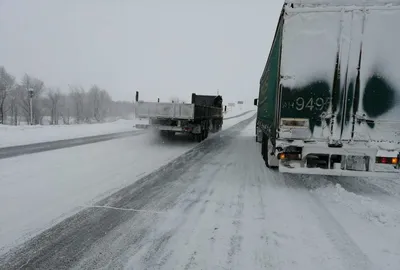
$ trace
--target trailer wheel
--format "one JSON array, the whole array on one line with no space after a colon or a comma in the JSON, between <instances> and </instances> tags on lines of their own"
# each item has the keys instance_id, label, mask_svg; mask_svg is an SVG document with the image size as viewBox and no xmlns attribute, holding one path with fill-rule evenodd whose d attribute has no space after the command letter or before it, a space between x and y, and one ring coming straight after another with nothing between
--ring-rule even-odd
<instances>
[{"instance_id":1,"label":"trailer wheel","mask_svg":"<svg viewBox=\"0 0 400 270\"><path fill-rule=\"evenodd\" d=\"M263 158L267 167L271 169L275 169L279 167L279 163L276 157L270 153L270 144L269 146L270 141L268 137L268 136L263 133L262 140L262 152Z\"/></svg>"},{"instance_id":2,"label":"trailer wheel","mask_svg":"<svg viewBox=\"0 0 400 270\"><path fill-rule=\"evenodd\" d=\"M202 141L202 133L198 134L195 134L194 137L195 141L200 142Z\"/></svg>"},{"instance_id":3,"label":"trailer wheel","mask_svg":"<svg viewBox=\"0 0 400 270\"><path fill-rule=\"evenodd\" d=\"M262 136L263 135L259 134L263 132L258 128L260 127L256 126L256 130L255 134L256 132L255 140L257 143L261 143L262 141Z\"/></svg>"},{"instance_id":4,"label":"trailer wheel","mask_svg":"<svg viewBox=\"0 0 400 270\"><path fill-rule=\"evenodd\" d=\"M265 147L264 142L263 144L261 140L261 154L264 160L265 160ZM264 133L262 136L263 139L264 135Z\"/></svg>"},{"instance_id":5,"label":"trailer wheel","mask_svg":"<svg viewBox=\"0 0 400 270\"><path fill-rule=\"evenodd\" d=\"M269 141L268 137L263 132L262 139L262 154L266 167L270 168L269 160L268 158L270 154L269 151L268 141Z\"/></svg>"}]
</instances>

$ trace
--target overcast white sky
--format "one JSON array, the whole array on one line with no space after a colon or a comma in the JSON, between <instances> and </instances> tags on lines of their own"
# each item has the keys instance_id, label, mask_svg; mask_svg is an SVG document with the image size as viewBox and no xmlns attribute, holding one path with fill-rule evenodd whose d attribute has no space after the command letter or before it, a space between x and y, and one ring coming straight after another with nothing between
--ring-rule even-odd
<instances>
[{"instance_id":1,"label":"overcast white sky","mask_svg":"<svg viewBox=\"0 0 400 270\"><path fill-rule=\"evenodd\" d=\"M198 1L158 0L0 0L0 64L19 79L26 73L42 79L48 87L58 87L66 92L69 84L78 84L87 88L94 84L107 89L115 100L132 100L136 90L140 91L142 100L154 100L158 97L165 100L175 96L189 101L191 93L212 94L219 90L225 101L250 100L257 96L259 79L266 61L282 5L284 0L204 0Z\"/></svg>"}]
</instances>

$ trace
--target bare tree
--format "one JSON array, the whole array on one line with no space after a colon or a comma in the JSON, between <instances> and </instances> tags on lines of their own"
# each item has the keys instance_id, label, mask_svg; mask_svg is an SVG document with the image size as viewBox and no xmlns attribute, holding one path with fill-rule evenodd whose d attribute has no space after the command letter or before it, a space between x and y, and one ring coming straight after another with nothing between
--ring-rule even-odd
<instances>
[{"instance_id":1,"label":"bare tree","mask_svg":"<svg viewBox=\"0 0 400 270\"><path fill-rule=\"evenodd\" d=\"M88 108L90 111L91 117L92 117L98 122L102 121L101 120L101 116L100 113L101 109L100 98L100 94L101 90L100 89L97 85L93 85L90 89L87 96L88 100L87 99L88 104Z\"/></svg>"},{"instance_id":2,"label":"bare tree","mask_svg":"<svg viewBox=\"0 0 400 270\"><path fill-rule=\"evenodd\" d=\"M17 125L18 123L19 110L18 109L18 89L19 85L17 85L10 93L8 97L8 102L10 114L10 124L13 125Z\"/></svg>"},{"instance_id":3,"label":"bare tree","mask_svg":"<svg viewBox=\"0 0 400 270\"><path fill-rule=\"evenodd\" d=\"M85 91L82 87L76 86L70 86L70 93L69 97L70 97L73 104L75 121L77 123L81 123L86 120L85 119L84 109L85 95L86 95Z\"/></svg>"},{"instance_id":4,"label":"bare tree","mask_svg":"<svg viewBox=\"0 0 400 270\"><path fill-rule=\"evenodd\" d=\"M88 104L87 105L88 110L89 108L90 113L90 117L94 118L96 122L100 122L104 121L110 111L110 108L112 100L110 96L106 90L101 90L97 85L93 85L89 91L87 97Z\"/></svg>"},{"instance_id":5,"label":"bare tree","mask_svg":"<svg viewBox=\"0 0 400 270\"><path fill-rule=\"evenodd\" d=\"M105 119L109 114L111 110L112 99L111 97L106 90L101 90L100 95L100 106L101 110L100 110L102 121L106 120Z\"/></svg>"},{"instance_id":6,"label":"bare tree","mask_svg":"<svg viewBox=\"0 0 400 270\"><path fill-rule=\"evenodd\" d=\"M73 107L73 103L70 97L63 94L61 94L59 104L60 110L59 114L63 121L63 124L69 125L70 124L71 112L71 108Z\"/></svg>"},{"instance_id":7,"label":"bare tree","mask_svg":"<svg viewBox=\"0 0 400 270\"><path fill-rule=\"evenodd\" d=\"M8 96L14 86L15 82L15 78L6 71L6 69L2 66L0 66L0 124L4 124L4 120L6 112L5 103Z\"/></svg>"},{"instance_id":8,"label":"bare tree","mask_svg":"<svg viewBox=\"0 0 400 270\"><path fill-rule=\"evenodd\" d=\"M62 95L58 89L57 90L49 89L48 91L48 95L50 111L50 124L53 125L58 125L59 117L60 116L59 111L59 106L60 100Z\"/></svg>"},{"instance_id":9,"label":"bare tree","mask_svg":"<svg viewBox=\"0 0 400 270\"><path fill-rule=\"evenodd\" d=\"M22 117L26 118L26 115L24 115L24 111L22 108L23 99L26 98L26 91L22 85L18 84L17 83L12 91L11 91L9 99L10 108L10 112L12 120L11 123L14 125L18 125Z\"/></svg>"}]
</instances>

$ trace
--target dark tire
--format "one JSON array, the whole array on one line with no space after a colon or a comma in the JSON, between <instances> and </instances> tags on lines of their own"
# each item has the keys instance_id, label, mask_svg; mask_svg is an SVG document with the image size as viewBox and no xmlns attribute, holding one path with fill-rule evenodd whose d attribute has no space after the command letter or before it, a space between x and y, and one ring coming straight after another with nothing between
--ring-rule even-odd
<instances>
[{"instance_id":1,"label":"dark tire","mask_svg":"<svg viewBox=\"0 0 400 270\"><path fill-rule=\"evenodd\" d=\"M167 132L162 130L163 131L159 131L161 132L159 133L162 139L163 138L167 138L168 137L168 133Z\"/></svg>"},{"instance_id":2,"label":"dark tire","mask_svg":"<svg viewBox=\"0 0 400 270\"><path fill-rule=\"evenodd\" d=\"M265 160L265 148L264 150L265 146L262 142L261 144L261 154L264 160Z\"/></svg>"},{"instance_id":3,"label":"dark tire","mask_svg":"<svg viewBox=\"0 0 400 270\"><path fill-rule=\"evenodd\" d=\"M268 155L270 154L269 151L268 142L269 138L263 133L262 141L263 157L266 167L270 168L270 166L268 160Z\"/></svg>"},{"instance_id":4,"label":"dark tire","mask_svg":"<svg viewBox=\"0 0 400 270\"><path fill-rule=\"evenodd\" d=\"M194 137L197 142L201 142L202 140L202 133L198 134L195 134Z\"/></svg>"}]
</instances>

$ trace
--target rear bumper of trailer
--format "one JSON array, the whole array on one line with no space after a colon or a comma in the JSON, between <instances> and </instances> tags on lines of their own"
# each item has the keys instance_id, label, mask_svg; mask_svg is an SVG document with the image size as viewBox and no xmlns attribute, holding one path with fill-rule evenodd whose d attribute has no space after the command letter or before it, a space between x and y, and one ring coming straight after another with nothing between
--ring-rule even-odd
<instances>
[{"instance_id":1,"label":"rear bumper of trailer","mask_svg":"<svg viewBox=\"0 0 400 270\"><path fill-rule=\"evenodd\" d=\"M337 169L330 169L312 168L290 167L280 164L279 166L279 170L281 173L298 174L319 175L340 176L363 177L374 177L396 179L400 179L400 173L396 171L391 172L385 171L357 171Z\"/></svg>"},{"instance_id":2,"label":"rear bumper of trailer","mask_svg":"<svg viewBox=\"0 0 400 270\"><path fill-rule=\"evenodd\" d=\"M279 160L279 171L283 173L319 175L345 176L368 177L384 177L400 179L400 165L399 161L400 155L398 151L382 151L375 147L368 146L364 143L358 144L345 144L340 147L329 147L327 143L299 143L294 142L287 144L282 144L276 149L276 154Z\"/></svg>"}]
</instances>

